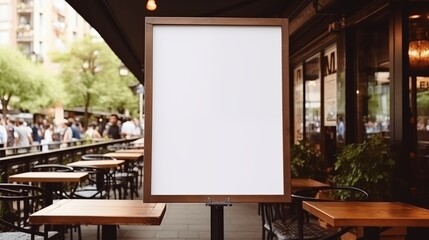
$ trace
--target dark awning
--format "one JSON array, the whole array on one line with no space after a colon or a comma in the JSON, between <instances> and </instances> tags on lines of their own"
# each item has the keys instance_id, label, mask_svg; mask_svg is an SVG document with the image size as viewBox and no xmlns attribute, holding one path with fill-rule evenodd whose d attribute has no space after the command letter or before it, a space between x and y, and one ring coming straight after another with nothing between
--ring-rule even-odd
<instances>
[{"instance_id":1,"label":"dark awning","mask_svg":"<svg viewBox=\"0 0 429 240\"><path fill-rule=\"evenodd\" d=\"M187 17L258 17L262 18L285 17L292 4L303 0L156 0L158 8L154 11L146 10L146 0L66 0L91 26L97 30L111 48L142 84L144 80L143 68L144 62L144 20L146 16Z\"/></svg>"}]
</instances>

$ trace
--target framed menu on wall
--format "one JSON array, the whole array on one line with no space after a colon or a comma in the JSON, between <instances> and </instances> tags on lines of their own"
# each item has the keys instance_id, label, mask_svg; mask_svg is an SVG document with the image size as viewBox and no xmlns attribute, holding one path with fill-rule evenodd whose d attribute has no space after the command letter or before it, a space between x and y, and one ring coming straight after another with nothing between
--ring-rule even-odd
<instances>
[{"instance_id":1,"label":"framed menu on wall","mask_svg":"<svg viewBox=\"0 0 429 240\"><path fill-rule=\"evenodd\" d=\"M323 73L324 81L324 108L325 116L324 122L325 126L336 126L337 114L337 62L336 45L333 45L325 50L324 59L324 69Z\"/></svg>"},{"instance_id":2,"label":"framed menu on wall","mask_svg":"<svg viewBox=\"0 0 429 240\"><path fill-rule=\"evenodd\" d=\"M201 18L174 18L148 17L145 23L145 143L144 202L209 202L213 201L228 202L281 202L290 201L290 125L288 51L288 22L284 19Z\"/></svg>"}]
</instances>

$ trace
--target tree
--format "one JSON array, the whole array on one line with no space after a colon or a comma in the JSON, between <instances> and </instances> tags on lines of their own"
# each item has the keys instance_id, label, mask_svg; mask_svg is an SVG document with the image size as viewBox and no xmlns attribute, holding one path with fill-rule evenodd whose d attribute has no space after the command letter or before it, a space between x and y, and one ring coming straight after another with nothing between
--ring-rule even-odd
<instances>
[{"instance_id":1,"label":"tree","mask_svg":"<svg viewBox=\"0 0 429 240\"><path fill-rule=\"evenodd\" d=\"M49 92L45 85L52 85L50 79L40 66L38 66L25 57L19 50L8 47L2 47L0 50L0 93L2 108L2 113L5 118L7 114L9 105L26 109L33 109L37 106L44 107L50 104L53 99L53 90Z\"/></svg>"},{"instance_id":2,"label":"tree","mask_svg":"<svg viewBox=\"0 0 429 240\"><path fill-rule=\"evenodd\" d=\"M12 98L11 101L11 105L23 109L28 110L31 112L35 112L50 106L53 106L55 102L64 97L64 90L60 80L59 82L55 77L55 75L49 74L47 72L40 64L32 64L30 77L33 84L32 87L38 89L35 93L40 93L36 95L32 94L28 97Z\"/></svg>"},{"instance_id":3,"label":"tree","mask_svg":"<svg viewBox=\"0 0 429 240\"><path fill-rule=\"evenodd\" d=\"M88 125L89 113L89 107L97 107L107 109L115 109L121 105L125 108L132 104L132 91L126 87L126 84L121 84L121 80L117 70L120 65L120 61L107 45L105 42L99 39L86 36L86 37L73 43L69 51L61 53L57 52L52 55L53 61L61 64L62 69L61 76L69 97L68 101L65 105L71 107L84 106L84 114L83 125L85 129Z\"/></svg>"}]
</instances>

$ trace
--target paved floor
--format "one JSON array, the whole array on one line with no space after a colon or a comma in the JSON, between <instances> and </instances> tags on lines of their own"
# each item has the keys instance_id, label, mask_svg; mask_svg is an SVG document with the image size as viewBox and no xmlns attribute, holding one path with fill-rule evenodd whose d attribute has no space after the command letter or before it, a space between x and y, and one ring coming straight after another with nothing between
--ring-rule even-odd
<instances>
[{"instance_id":1,"label":"paved floor","mask_svg":"<svg viewBox=\"0 0 429 240\"><path fill-rule=\"evenodd\" d=\"M138 239L165 240L210 239L210 207L205 206L205 204L195 204L175 203L167 205L166 214L161 225L157 226L121 225L118 230L118 240L134 240ZM224 212L224 236L225 240L230 240L241 239L252 240L261 239L261 218L257 213L257 204L240 204L236 203L229 207L225 207ZM89 240L96 239L97 226L81 226L83 240ZM77 235L74 233L74 239L77 239ZM66 240L71 239L67 235Z\"/></svg>"}]
</instances>

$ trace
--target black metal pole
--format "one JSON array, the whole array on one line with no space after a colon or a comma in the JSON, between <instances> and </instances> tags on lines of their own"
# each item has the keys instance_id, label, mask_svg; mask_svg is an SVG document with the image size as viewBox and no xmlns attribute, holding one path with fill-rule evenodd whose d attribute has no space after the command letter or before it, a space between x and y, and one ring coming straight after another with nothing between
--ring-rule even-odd
<instances>
[{"instance_id":1,"label":"black metal pole","mask_svg":"<svg viewBox=\"0 0 429 240\"><path fill-rule=\"evenodd\" d=\"M211 210L211 217L210 215L211 221L211 240L224 240L224 207L227 206L232 206L232 205L229 198L226 202L211 202L209 198L209 200L207 204L206 202L206 206L210 206Z\"/></svg>"},{"instance_id":2,"label":"black metal pole","mask_svg":"<svg viewBox=\"0 0 429 240\"><path fill-rule=\"evenodd\" d=\"M224 240L224 205L220 204L218 205L211 205L211 240Z\"/></svg>"}]
</instances>

